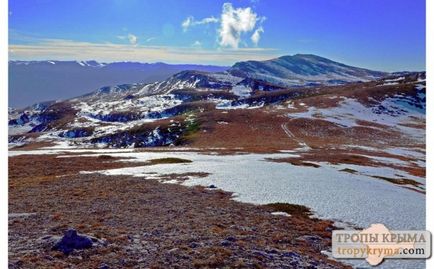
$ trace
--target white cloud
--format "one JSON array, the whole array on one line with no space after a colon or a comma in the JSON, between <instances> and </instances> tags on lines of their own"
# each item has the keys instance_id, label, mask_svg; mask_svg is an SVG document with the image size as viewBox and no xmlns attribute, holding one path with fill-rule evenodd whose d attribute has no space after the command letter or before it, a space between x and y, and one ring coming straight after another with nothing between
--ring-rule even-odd
<instances>
[{"instance_id":1,"label":"white cloud","mask_svg":"<svg viewBox=\"0 0 434 269\"><path fill-rule=\"evenodd\" d=\"M155 37L150 37L148 38L144 41L149 42L153 40L158 39Z\"/></svg>"},{"instance_id":2,"label":"white cloud","mask_svg":"<svg viewBox=\"0 0 434 269\"><path fill-rule=\"evenodd\" d=\"M239 8L234 8L231 3L223 3L222 12L220 16L220 19L213 16L197 20L192 16L187 17L181 25L185 33L190 28L194 26L220 22L220 25L217 31L218 35L217 39L220 47L228 47L237 49L240 45L247 46L246 42L242 40L244 35L253 32L250 38L256 47L264 31L262 24L266 18L255 13L251 7Z\"/></svg>"},{"instance_id":3,"label":"white cloud","mask_svg":"<svg viewBox=\"0 0 434 269\"><path fill-rule=\"evenodd\" d=\"M130 44L135 45L137 45L137 38L138 40L137 36L136 36L132 34L128 34L128 39L130 43Z\"/></svg>"},{"instance_id":4,"label":"white cloud","mask_svg":"<svg viewBox=\"0 0 434 269\"><path fill-rule=\"evenodd\" d=\"M262 26L261 26L255 30L251 37L252 42L256 45L257 45L261 37L261 33L265 32L264 31Z\"/></svg>"},{"instance_id":5,"label":"white cloud","mask_svg":"<svg viewBox=\"0 0 434 269\"><path fill-rule=\"evenodd\" d=\"M215 23L219 22L219 20L213 16L205 18L201 20L194 20L196 19L192 16L189 16L183 21L181 25L183 29L184 32L188 30L190 27L198 25L202 25L211 23Z\"/></svg>"},{"instance_id":6,"label":"white cloud","mask_svg":"<svg viewBox=\"0 0 434 269\"><path fill-rule=\"evenodd\" d=\"M223 10L221 16L221 23L219 31L219 44L223 47L227 47L238 48L241 41L242 34L250 32L254 30L256 25L259 20L260 24L266 18L257 15L250 7L244 8L233 8L232 3L223 3ZM254 35L258 42L260 37L260 32L263 32L263 28L261 27L256 30Z\"/></svg>"},{"instance_id":7,"label":"white cloud","mask_svg":"<svg viewBox=\"0 0 434 269\"><path fill-rule=\"evenodd\" d=\"M130 44L136 46L138 41L138 37L132 34L128 34L127 36L123 36L121 35L116 37L119 39L124 40L128 40Z\"/></svg>"},{"instance_id":8,"label":"white cloud","mask_svg":"<svg viewBox=\"0 0 434 269\"><path fill-rule=\"evenodd\" d=\"M213 23L217 23L219 20L216 18L212 16L212 17L205 18L198 22L198 24L204 24Z\"/></svg>"},{"instance_id":9,"label":"white cloud","mask_svg":"<svg viewBox=\"0 0 434 269\"><path fill-rule=\"evenodd\" d=\"M194 47L201 47L202 45L203 44L199 41L197 40L191 45Z\"/></svg>"},{"instance_id":10,"label":"white cloud","mask_svg":"<svg viewBox=\"0 0 434 269\"><path fill-rule=\"evenodd\" d=\"M190 26L191 26L192 22L195 19L191 16L188 17L183 21L181 25L184 31L187 31Z\"/></svg>"},{"instance_id":11,"label":"white cloud","mask_svg":"<svg viewBox=\"0 0 434 269\"><path fill-rule=\"evenodd\" d=\"M161 61L171 63L186 63L209 64L232 65L235 61L258 60L263 60L278 57L280 53L276 49L254 48L226 49L222 48L217 49L206 49L199 47L193 50L189 47L142 46L142 45L132 46L128 44L97 43L83 42L59 39L41 39L31 44L9 44L9 53L10 59L15 60L91 60L91 59L103 62L124 61L136 61L157 62Z\"/></svg>"}]
</instances>

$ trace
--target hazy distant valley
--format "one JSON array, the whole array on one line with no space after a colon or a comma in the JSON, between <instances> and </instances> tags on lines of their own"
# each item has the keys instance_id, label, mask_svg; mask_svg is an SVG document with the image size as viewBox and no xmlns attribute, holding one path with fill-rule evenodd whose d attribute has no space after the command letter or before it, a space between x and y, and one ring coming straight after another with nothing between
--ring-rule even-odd
<instances>
[{"instance_id":1,"label":"hazy distant valley","mask_svg":"<svg viewBox=\"0 0 434 269\"><path fill-rule=\"evenodd\" d=\"M22 108L31 104L44 101L65 99L84 94L101 87L129 83L147 83L165 79L170 76L184 70L196 70L213 72L224 71L229 67L181 64L175 65L160 63L119 62L109 63L102 63L94 61L9 61L9 106L18 108Z\"/></svg>"}]
</instances>

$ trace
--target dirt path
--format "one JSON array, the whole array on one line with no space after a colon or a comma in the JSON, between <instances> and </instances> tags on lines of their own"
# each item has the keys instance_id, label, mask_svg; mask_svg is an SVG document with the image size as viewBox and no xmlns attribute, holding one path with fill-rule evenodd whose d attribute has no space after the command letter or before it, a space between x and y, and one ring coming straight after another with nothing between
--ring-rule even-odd
<instances>
[{"instance_id":1,"label":"dirt path","mask_svg":"<svg viewBox=\"0 0 434 269\"><path fill-rule=\"evenodd\" d=\"M303 141L299 139L288 129L287 124L290 122L286 122L281 124L281 127L287 136L291 139L297 142L300 146L302 148L310 149L310 147Z\"/></svg>"}]
</instances>

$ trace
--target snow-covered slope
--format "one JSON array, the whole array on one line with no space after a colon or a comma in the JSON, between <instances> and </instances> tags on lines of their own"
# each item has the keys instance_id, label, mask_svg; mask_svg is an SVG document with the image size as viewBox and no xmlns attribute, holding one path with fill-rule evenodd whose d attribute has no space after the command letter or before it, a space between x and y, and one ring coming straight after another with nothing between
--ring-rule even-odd
<instances>
[{"instance_id":1,"label":"snow-covered slope","mask_svg":"<svg viewBox=\"0 0 434 269\"><path fill-rule=\"evenodd\" d=\"M195 115L204 111L211 112L216 109L228 113L240 109L256 109L269 106L272 110L289 100L325 94L324 100L330 97L329 91L336 92L332 95L340 100L336 105L325 108L319 108L314 104L309 105L300 112L292 113L290 118L320 118L345 127L356 126L360 120L369 121L386 127L401 123L408 123L418 118L424 120L425 102L425 88L424 75L418 74L387 78L373 82L349 85L350 89L345 91L347 95L356 90L363 93L363 87L369 87L371 93L378 95L363 97L374 104L368 105L355 97L342 95L342 87L313 87L294 89L286 89L258 80L237 77L226 72L218 73L211 73L195 71L183 71L162 82L147 84L141 83L104 87L88 94L61 102L40 103L22 110L9 109L9 141L14 144L48 140L53 141L60 140L82 145L102 144L118 147L167 145L181 142L183 136L188 134L198 123ZM401 125L401 132L411 133L412 127Z\"/></svg>"},{"instance_id":2,"label":"snow-covered slope","mask_svg":"<svg viewBox=\"0 0 434 269\"><path fill-rule=\"evenodd\" d=\"M309 85L320 84L341 84L346 82L365 81L374 80L386 75L386 73L350 66L321 57L315 55L305 54L297 54L292 56L283 56L278 58L265 61L249 61L236 63L229 71L233 75L263 80L275 84L283 86Z\"/></svg>"}]
</instances>

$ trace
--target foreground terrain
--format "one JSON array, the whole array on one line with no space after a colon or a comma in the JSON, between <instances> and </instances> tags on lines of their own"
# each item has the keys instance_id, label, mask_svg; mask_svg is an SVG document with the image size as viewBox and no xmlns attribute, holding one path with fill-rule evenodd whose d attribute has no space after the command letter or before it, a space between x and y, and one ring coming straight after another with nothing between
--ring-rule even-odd
<instances>
[{"instance_id":1,"label":"foreground terrain","mask_svg":"<svg viewBox=\"0 0 434 269\"><path fill-rule=\"evenodd\" d=\"M99 174L80 174L79 171L115 168L135 165L131 163L117 162L117 159L103 156L60 158L56 155L21 155L10 158L9 178L9 250L10 268L62 268L66 267L93 268L168 268L206 267L263 268L344 268L342 264L327 259L321 252L329 247L333 222L308 217L305 211L292 210L290 218L284 215L271 215L275 211L279 211L280 207L250 205L233 201L230 194L210 188L196 187L186 187L174 184L162 184L154 180L146 180L124 176L106 176ZM75 251L68 256L53 250L53 239L63 234L69 228L74 228L81 232L103 240L103 245L91 249Z\"/></svg>"}]
</instances>

